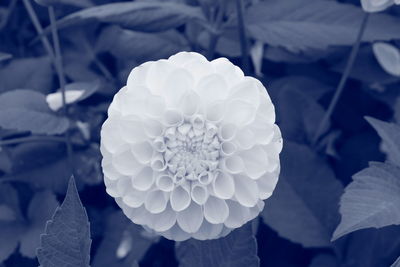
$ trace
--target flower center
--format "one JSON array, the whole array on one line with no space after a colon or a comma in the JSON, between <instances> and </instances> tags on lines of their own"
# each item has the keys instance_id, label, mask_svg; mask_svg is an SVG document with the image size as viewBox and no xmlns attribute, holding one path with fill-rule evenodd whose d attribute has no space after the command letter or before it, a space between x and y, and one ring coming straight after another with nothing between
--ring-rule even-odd
<instances>
[{"instance_id":1,"label":"flower center","mask_svg":"<svg viewBox=\"0 0 400 267\"><path fill-rule=\"evenodd\" d=\"M172 126L166 129L163 139L165 146L165 151L162 152L168 171L173 178L175 183L178 184L184 181L193 181L197 180L203 184L211 183L213 171L217 169L219 161L221 143L217 134L217 127L214 123L205 122L203 118L199 116L195 116L189 120L185 120L177 126Z\"/></svg>"}]
</instances>

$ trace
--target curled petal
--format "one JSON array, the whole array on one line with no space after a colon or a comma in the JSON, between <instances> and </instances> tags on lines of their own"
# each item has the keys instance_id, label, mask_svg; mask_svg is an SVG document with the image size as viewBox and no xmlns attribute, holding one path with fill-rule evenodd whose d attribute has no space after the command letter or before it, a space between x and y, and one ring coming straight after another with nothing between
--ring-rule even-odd
<instances>
[{"instance_id":1,"label":"curled petal","mask_svg":"<svg viewBox=\"0 0 400 267\"><path fill-rule=\"evenodd\" d=\"M247 222L249 217L250 217L250 212L248 208L243 206L239 203L235 201L227 200L226 202L229 208L229 215L227 219L225 220L224 225L230 228L236 228L240 227Z\"/></svg>"},{"instance_id":2,"label":"curled petal","mask_svg":"<svg viewBox=\"0 0 400 267\"><path fill-rule=\"evenodd\" d=\"M225 105L223 101L217 101L207 105L206 112L206 119L212 122L219 122L223 119L225 111Z\"/></svg>"},{"instance_id":3,"label":"curled petal","mask_svg":"<svg viewBox=\"0 0 400 267\"><path fill-rule=\"evenodd\" d=\"M127 175L132 175L136 173L139 168L143 165L139 163L133 155L131 151L127 150L123 152L116 155L112 160L114 166L116 170L122 174Z\"/></svg>"},{"instance_id":4,"label":"curled petal","mask_svg":"<svg viewBox=\"0 0 400 267\"><path fill-rule=\"evenodd\" d=\"M183 95L179 104L181 112L182 110L183 115L189 117L193 115L198 111L200 102L200 98L198 94L194 91L193 90L189 90Z\"/></svg>"},{"instance_id":5,"label":"curled petal","mask_svg":"<svg viewBox=\"0 0 400 267\"><path fill-rule=\"evenodd\" d=\"M168 174L161 174L163 175L159 175L156 180L156 186L161 190L167 192L171 192L174 188L174 180L172 176Z\"/></svg>"},{"instance_id":6,"label":"curled petal","mask_svg":"<svg viewBox=\"0 0 400 267\"><path fill-rule=\"evenodd\" d=\"M256 107L258 107L260 100L258 83L260 83L257 79L250 77L246 76L244 79L233 87L230 94L230 98L235 99L240 99L240 100L251 104L255 106Z\"/></svg>"},{"instance_id":7,"label":"curled petal","mask_svg":"<svg viewBox=\"0 0 400 267\"><path fill-rule=\"evenodd\" d=\"M132 180L132 186L136 189L142 191L144 191L150 189L153 184L154 180L154 174L152 168L148 167L144 167L142 170L132 177L131 182Z\"/></svg>"},{"instance_id":8,"label":"curled petal","mask_svg":"<svg viewBox=\"0 0 400 267\"><path fill-rule=\"evenodd\" d=\"M222 199L229 199L233 197L235 190L235 186L233 178L229 175L225 173L221 172L218 172L214 180L213 181L213 190L216 196Z\"/></svg>"},{"instance_id":9,"label":"curled petal","mask_svg":"<svg viewBox=\"0 0 400 267\"><path fill-rule=\"evenodd\" d=\"M193 201L200 205L203 205L207 200L209 195L208 190L206 187L200 184L193 184L192 187L191 192L191 196Z\"/></svg>"},{"instance_id":10,"label":"curled petal","mask_svg":"<svg viewBox=\"0 0 400 267\"><path fill-rule=\"evenodd\" d=\"M223 120L224 120L225 123L229 123L241 126L249 124L254 120L257 109L252 105L241 100L233 100L228 103L227 102L226 112Z\"/></svg>"},{"instance_id":11,"label":"curled petal","mask_svg":"<svg viewBox=\"0 0 400 267\"><path fill-rule=\"evenodd\" d=\"M190 202L192 203L184 210L178 213L177 214L177 222L180 227L185 231L189 233L195 233L200 227L203 221L204 216L203 215L202 207L194 202Z\"/></svg>"},{"instance_id":12,"label":"curled petal","mask_svg":"<svg viewBox=\"0 0 400 267\"><path fill-rule=\"evenodd\" d=\"M229 172L229 173L236 174L244 171L244 164L242 159L238 156L229 156L231 157L224 158L222 161L223 169Z\"/></svg>"},{"instance_id":13,"label":"curled petal","mask_svg":"<svg viewBox=\"0 0 400 267\"><path fill-rule=\"evenodd\" d=\"M149 142L143 142L141 143L133 144L131 148L132 154L134 154L135 157L140 163L145 164L149 163L151 161L154 151L153 147L152 146Z\"/></svg>"},{"instance_id":14,"label":"curled petal","mask_svg":"<svg viewBox=\"0 0 400 267\"><path fill-rule=\"evenodd\" d=\"M232 155L236 152L237 148L235 144L231 142L223 142L221 145L221 153L222 155L227 157Z\"/></svg>"},{"instance_id":15,"label":"curled petal","mask_svg":"<svg viewBox=\"0 0 400 267\"><path fill-rule=\"evenodd\" d=\"M175 225L176 221L176 213L171 207L169 203L167 203L165 210L160 213L154 214L149 215L149 220L148 225L150 228L156 230L154 231L162 232L166 231L170 229Z\"/></svg>"},{"instance_id":16,"label":"curled petal","mask_svg":"<svg viewBox=\"0 0 400 267\"><path fill-rule=\"evenodd\" d=\"M146 113L145 114L151 117L153 117L158 118L162 116L166 109L166 105L164 100L162 97L156 96L150 96L152 97L148 97L145 102Z\"/></svg>"},{"instance_id":17,"label":"curled petal","mask_svg":"<svg viewBox=\"0 0 400 267\"><path fill-rule=\"evenodd\" d=\"M272 195L273 191L275 188L278 181L279 174L279 170L275 171L277 172L270 173L266 173L256 181L259 189L259 198L264 200L268 198Z\"/></svg>"},{"instance_id":18,"label":"curled petal","mask_svg":"<svg viewBox=\"0 0 400 267\"><path fill-rule=\"evenodd\" d=\"M155 190L151 191L146 195L146 199L144 203L147 210L151 213L159 213L165 210L168 201L168 197L165 192L164 192L160 190Z\"/></svg>"},{"instance_id":19,"label":"curled petal","mask_svg":"<svg viewBox=\"0 0 400 267\"><path fill-rule=\"evenodd\" d=\"M203 220L203 222L201 226L197 232L193 234L193 237L200 240L205 240L210 239L214 237L218 237L221 233L223 229L223 225L222 223L218 224L213 224L207 221L208 220Z\"/></svg>"},{"instance_id":20,"label":"curled petal","mask_svg":"<svg viewBox=\"0 0 400 267\"><path fill-rule=\"evenodd\" d=\"M129 192L128 192L123 196L122 201L128 206L133 208L137 208L141 206L143 204L146 197L147 192L143 191L139 191L134 189L129 189Z\"/></svg>"},{"instance_id":21,"label":"curled petal","mask_svg":"<svg viewBox=\"0 0 400 267\"><path fill-rule=\"evenodd\" d=\"M236 126L233 124L224 124L220 126L218 130L218 134L219 138L223 141L228 141L232 140L235 136L237 131L237 126Z\"/></svg>"},{"instance_id":22,"label":"curled petal","mask_svg":"<svg viewBox=\"0 0 400 267\"><path fill-rule=\"evenodd\" d=\"M210 196L204 206L204 216L207 221L213 224L217 224L222 223L225 221L229 214L229 209L225 201L225 200L220 199L212 196Z\"/></svg>"},{"instance_id":23,"label":"curled petal","mask_svg":"<svg viewBox=\"0 0 400 267\"><path fill-rule=\"evenodd\" d=\"M165 112L164 117L165 124L168 126L173 126L180 125L183 121L183 116L181 112L177 110L170 109Z\"/></svg>"},{"instance_id":24,"label":"curled petal","mask_svg":"<svg viewBox=\"0 0 400 267\"><path fill-rule=\"evenodd\" d=\"M230 86L233 86L239 82L244 78L244 73L237 67L231 63L228 59L224 58L219 58L212 61L211 62L211 63L214 67L216 72L223 76Z\"/></svg>"},{"instance_id":25,"label":"curled petal","mask_svg":"<svg viewBox=\"0 0 400 267\"><path fill-rule=\"evenodd\" d=\"M240 155L244 163L244 164L246 171L245 171L248 176L253 179L256 179L263 175L268 169L268 165L269 161L268 159L268 155L261 146L254 146L254 147L248 150L244 151L241 152Z\"/></svg>"},{"instance_id":26,"label":"curled petal","mask_svg":"<svg viewBox=\"0 0 400 267\"><path fill-rule=\"evenodd\" d=\"M186 187L182 186L177 186L171 193L170 197L170 201L172 209L178 212L183 210L187 208L190 204L191 200L190 192L189 191Z\"/></svg>"},{"instance_id":27,"label":"curled petal","mask_svg":"<svg viewBox=\"0 0 400 267\"><path fill-rule=\"evenodd\" d=\"M235 186L235 197L240 204L246 207L252 207L257 204L259 193L256 181L253 180L242 175L236 175L234 176Z\"/></svg>"},{"instance_id":28,"label":"curled petal","mask_svg":"<svg viewBox=\"0 0 400 267\"><path fill-rule=\"evenodd\" d=\"M195 90L198 93L205 103L212 103L216 101L225 99L227 97L228 93L228 89L229 89L224 79L221 75L216 74L212 74L210 75L205 77L199 81Z\"/></svg>"},{"instance_id":29,"label":"curled petal","mask_svg":"<svg viewBox=\"0 0 400 267\"><path fill-rule=\"evenodd\" d=\"M194 80L192 76L189 72L184 69L179 68L170 73L165 82L164 87L163 93L167 106L177 106L180 99L184 96L187 91L193 88Z\"/></svg>"}]
</instances>

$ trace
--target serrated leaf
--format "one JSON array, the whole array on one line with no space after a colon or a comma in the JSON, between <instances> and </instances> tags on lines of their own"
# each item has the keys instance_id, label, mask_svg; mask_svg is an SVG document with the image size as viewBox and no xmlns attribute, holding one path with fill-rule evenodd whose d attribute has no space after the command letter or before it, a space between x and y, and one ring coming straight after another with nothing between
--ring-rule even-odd
<instances>
[{"instance_id":1,"label":"serrated leaf","mask_svg":"<svg viewBox=\"0 0 400 267\"><path fill-rule=\"evenodd\" d=\"M128 29L147 32L159 32L177 27L185 23L190 20L205 20L199 8L172 2L136 1L134 2L119 2L102 5L89 8L70 14L58 21L59 28L61 28L84 23L91 20L96 20L102 22L116 24Z\"/></svg>"},{"instance_id":2,"label":"serrated leaf","mask_svg":"<svg viewBox=\"0 0 400 267\"><path fill-rule=\"evenodd\" d=\"M225 237L214 240L201 241L193 239L183 242L177 246L177 257L182 267L244 267L242 266L253 267L259 266L259 259L257 256L257 243L252 231L251 222L240 228L235 230Z\"/></svg>"},{"instance_id":3,"label":"serrated leaf","mask_svg":"<svg viewBox=\"0 0 400 267\"><path fill-rule=\"evenodd\" d=\"M336 229L333 235L334 240L342 236L357 230L371 227L378 228L394 224L395 225L400 224L400 213L398 207L400 207L400 168L386 163L371 163L369 167L357 173L353 177L353 182L346 187L345 192L341 197L340 208L340 212L342 216L341 222Z\"/></svg>"},{"instance_id":4,"label":"serrated leaf","mask_svg":"<svg viewBox=\"0 0 400 267\"><path fill-rule=\"evenodd\" d=\"M346 45L350 45L354 43L363 18L365 14L362 9L352 5L339 3L335 1L305 0L293 0L289 1L272 0L268 1L261 1L249 8L246 15L247 21L247 27L251 36L272 46L282 46L292 51L297 51L306 50L311 48L318 49L325 49L329 46ZM400 22L398 18L383 14L374 14L370 16L366 30L363 37L363 41L386 40L396 39L400 38L400 33L397 28Z\"/></svg>"},{"instance_id":5,"label":"serrated leaf","mask_svg":"<svg viewBox=\"0 0 400 267\"><path fill-rule=\"evenodd\" d=\"M400 267L400 255L395 262L390 266L392 267Z\"/></svg>"},{"instance_id":6,"label":"serrated leaf","mask_svg":"<svg viewBox=\"0 0 400 267\"><path fill-rule=\"evenodd\" d=\"M24 131L29 131L38 134L62 134L67 130L69 126L68 118L56 116L49 108L46 102L44 94L30 90L20 90L14 90L0 95L0 127L6 129L10 129Z\"/></svg>"},{"instance_id":7,"label":"serrated leaf","mask_svg":"<svg viewBox=\"0 0 400 267\"><path fill-rule=\"evenodd\" d=\"M39 57L37 58L25 58L15 59L11 60L8 64L0 68L0 92L3 92L15 89L29 88L39 92L46 93L50 91L52 84L52 68L50 59L46 57Z\"/></svg>"},{"instance_id":8,"label":"serrated leaf","mask_svg":"<svg viewBox=\"0 0 400 267\"><path fill-rule=\"evenodd\" d=\"M388 154L388 160L395 165L400 166L400 127L399 125L378 120L371 117L366 117L366 119L377 132L382 139Z\"/></svg>"},{"instance_id":9,"label":"serrated leaf","mask_svg":"<svg viewBox=\"0 0 400 267\"><path fill-rule=\"evenodd\" d=\"M190 49L184 37L178 31L172 30L159 33L145 33L128 30L124 30L116 26L106 28L101 34L98 41L96 50L99 52L107 51L119 59L132 61L133 60L139 64L150 60L157 60L162 58L166 58L180 51L186 50Z\"/></svg>"},{"instance_id":10,"label":"serrated leaf","mask_svg":"<svg viewBox=\"0 0 400 267\"><path fill-rule=\"evenodd\" d=\"M41 237L41 244L37 251L38 259L41 267L70 267L68 266L84 267L89 266L90 256L90 248L91 244L89 223L86 211L81 202L79 196L75 183L73 176L69 182L68 189L64 200L60 207L56 209L52 219L46 223L45 233Z\"/></svg>"},{"instance_id":11,"label":"serrated leaf","mask_svg":"<svg viewBox=\"0 0 400 267\"><path fill-rule=\"evenodd\" d=\"M282 171L276 188L272 196L264 202L266 203L265 207L261 214L264 221L272 228L277 231L279 235L293 242L302 244L305 247L328 247L331 245L330 240L331 235L339 219L337 208L342 190L342 186L328 165L322 159L306 146L286 141L281 156L281 167Z\"/></svg>"}]
</instances>

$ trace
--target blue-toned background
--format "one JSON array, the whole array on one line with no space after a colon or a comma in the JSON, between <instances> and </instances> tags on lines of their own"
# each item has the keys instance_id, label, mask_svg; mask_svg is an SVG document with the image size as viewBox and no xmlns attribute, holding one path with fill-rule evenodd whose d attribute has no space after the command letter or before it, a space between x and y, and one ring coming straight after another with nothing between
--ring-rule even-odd
<instances>
[{"instance_id":1,"label":"blue-toned background","mask_svg":"<svg viewBox=\"0 0 400 267\"><path fill-rule=\"evenodd\" d=\"M41 248L40 265L47 267L48 252L56 251L57 266L86 266L77 264L79 257L88 258L89 250L87 221L84 217L72 236L39 240L47 222L65 198L72 165L77 188L90 223L90 266L97 267L167 266L248 266L377 267L400 266L400 208L400 45L400 6L396 6L393 0L382 1L370 10L374 0L363 0L364 10L359 0L143 0L121 2L105 0L0 0L0 267L38 266L37 248ZM204 242L191 240L178 243L149 234L126 218L110 196L106 194L101 171L100 129L113 96L125 83L130 70L143 62L165 58L180 51L196 51L211 59L223 56L240 66L246 74L256 77L263 82L275 105L278 124L282 130L284 147L281 157L281 177L273 196L265 201L265 209L257 219L222 239ZM60 101L49 106L45 96L58 90L65 77L66 90L84 90L83 94L64 110ZM72 185L67 195L72 207L61 209L66 217L52 219L55 227L69 227L70 212L83 212ZM53 15L58 22L53 29L58 30L59 42L53 42L50 24ZM67 244L62 240L77 241L78 247ZM48 226L45 233L50 234L58 231ZM67 136L70 141L71 152L66 144ZM60 44L61 58L56 54Z\"/></svg>"}]
</instances>

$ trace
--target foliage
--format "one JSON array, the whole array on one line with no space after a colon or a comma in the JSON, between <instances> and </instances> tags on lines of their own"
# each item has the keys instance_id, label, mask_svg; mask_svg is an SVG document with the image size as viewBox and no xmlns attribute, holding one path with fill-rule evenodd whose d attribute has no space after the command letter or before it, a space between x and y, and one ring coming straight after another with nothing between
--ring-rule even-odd
<instances>
[{"instance_id":1,"label":"foliage","mask_svg":"<svg viewBox=\"0 0 400 267\"><path fill-rule=\"evenodd\" d=\"M94 0L30 1L4 0L0 5L0 266L92 266L96 267L169 266L329 266L368 267L400 265L400 80L399 76L400 6L392 6L382 12L370 14L354 64L348 74L343 92L332 112L327 110L348 62L349 53L356 40L365 13L357 0L242 0L244 16L243 28L248 40L239 39L237 0ZM247 75L256 76L263 82L275 106L277 121L284 138L280 179L273 195L265 201L265 207L260 217L220 239L209 241L188 240L179 244L156 236L131 222L105 192L99 147L101 126L107 115L107 108L117 90L123 86L132 68L146 61L157 60L185 50L202 53L210 59L224 56L241 67ZM36 3L54 4L61 49L62 73L55 66L55 52L47 7ZM60 74L66 78L66 93L79 91L79 98L70 98L64 112L59 79ZM322 120L327 115L329 120L316 139L315 134ZM248 51L251 56L251 66L242 63Z\"/></svg>"}]
</instances>

